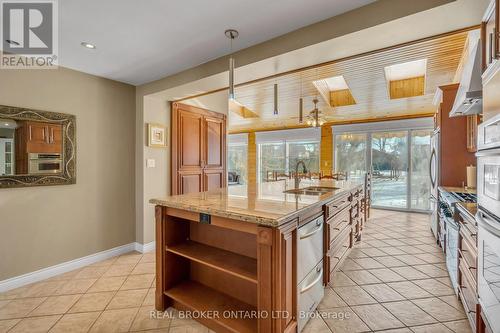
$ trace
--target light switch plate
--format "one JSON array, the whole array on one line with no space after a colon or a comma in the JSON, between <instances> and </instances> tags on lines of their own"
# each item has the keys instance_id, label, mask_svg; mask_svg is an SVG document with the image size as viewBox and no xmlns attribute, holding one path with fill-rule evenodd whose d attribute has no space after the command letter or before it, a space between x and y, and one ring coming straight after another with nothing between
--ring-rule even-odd
<instances>
[{"instance_id":1,"label":"light switch plate","mask_svg":"<svg viewBox=\"0 0 500 333\"><path fill-rule=\"evenodd\" d=\"M155 168L155 159L148 159L147 158L146 163L147 168Z\"/></svg>"}]
</instances>

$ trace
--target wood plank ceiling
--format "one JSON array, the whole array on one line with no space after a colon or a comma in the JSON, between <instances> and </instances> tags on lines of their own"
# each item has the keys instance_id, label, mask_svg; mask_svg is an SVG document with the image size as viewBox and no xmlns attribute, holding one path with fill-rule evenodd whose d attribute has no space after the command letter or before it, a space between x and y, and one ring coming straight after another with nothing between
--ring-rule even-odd
<instances>
[{"instance_id":1,"label":"wood plank ceiling","mask_svg":"<svg viewBox=\"0 0 500 333\"><path fill-rule=\"evenodd\" d=\"M289 128L301 126L298 120L299 98L304 97L304 115L313 109L312 99L316 98L320 99L319 107L322 112L324 120L330 123L403 116L411 116L434 113L436 108L432 103L436 88L441 85L452 83L463 53L467 32L453 34L371 54L327 64L319 67L302 70L242 86L236 88L236 100L257 115L257 117L247 118L232 112L229 113L229 128L231 132L237 132ZM396 99L390 99L384 68L391 65L403 63L427 58L427 66L424 95L420 96ZM312 82L339 75L343 75L357 104L332 108L325 100L325 96L318 91ZM273 115L273 87L276 82L279 88L279 115Z\"/></svg>"}]
</instances>

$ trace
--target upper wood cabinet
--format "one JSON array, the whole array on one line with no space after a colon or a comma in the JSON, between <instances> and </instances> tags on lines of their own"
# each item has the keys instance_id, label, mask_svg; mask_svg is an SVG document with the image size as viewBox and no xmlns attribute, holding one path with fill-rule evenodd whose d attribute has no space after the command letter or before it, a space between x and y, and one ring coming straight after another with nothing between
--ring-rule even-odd
<instances>
[{"instance_id":1,"label":"upper wood cabinet","mask_svg":"<svg viewBox=\"0 0 500 333\"><path fill-rule=\"evenodd\" d=\"M500 0L492 0L483 18L483 21L481 27L481 37L482 41L483 57L483 71L485 71L500 58L500 19L499 14L500 4Z\"/></svg>"},{"instance_id":2,"label":"upper wood cabinet","mask_svg":"<svg viewBox=\"0 0 500 333\"><path fill-rule=\"evenodd\" d=\"M196 107L179 103L173 103L172 110L172 194L183 194L210 190L226 186L226 116L221 114Z\"/></svg>"},{"instance_id":3,"label":"upper wood cabinet","mask_svg":"<svg viewBox=\"0 0 500 333\"><path fill-rule=\"evenodd\" d=\"M62 153L63 130L61 124L48 123L31 121L29 122L22 122L16 130L16 139L19 140L20 146L20 153Z\"/></svg>"}]
</instances>

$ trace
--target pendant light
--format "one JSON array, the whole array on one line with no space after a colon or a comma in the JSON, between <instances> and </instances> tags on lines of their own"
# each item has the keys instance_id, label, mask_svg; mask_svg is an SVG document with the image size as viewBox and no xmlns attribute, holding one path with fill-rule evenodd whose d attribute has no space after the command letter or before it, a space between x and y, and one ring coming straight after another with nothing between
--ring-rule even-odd
<instances>
[{"instance_id":1,"label":"pendant light","mask_svg":"<svg viewBox=\"0 0 500 333\"><path fill-rule=\"evenodd\" d=\"M300 75L300 90L299 107L299 123L302 124L303 122L303 105L302 88L302 72Z\"/></svg>"},{"instance_id":2,"label":"pendant light","mask_svg":"<svg viewBox=\"0 0 500 333\"><path fill-rule=\"evenodd\" d=\"M235 98L234 87L234 76L235 62L233 56L233 40L239 36L239 32L233 29L229 29L225 31L225 33L226 37L230 39L230 48L229 69L229 99L232 100Z\"/></svg>"},{"instance_id":3,"label":"pendant light","mask_svg":"<svg viewBox=\"0 0 500 333\"><path fill-rule=\"evenodd\" d=\"M299 102L299 123L302 124L303 122L303 99L304 98L300 97Z\"/></svg>"},{"instance_id":4,"label":"pendant light","mask_svg":"<svg viewBox=\"0 0 500 333\"><path fill-rule=\"evenodd\" d=\"M278 85L276 82L274 85L274 115L278 115Z\"/></svg>"}]
</instances>

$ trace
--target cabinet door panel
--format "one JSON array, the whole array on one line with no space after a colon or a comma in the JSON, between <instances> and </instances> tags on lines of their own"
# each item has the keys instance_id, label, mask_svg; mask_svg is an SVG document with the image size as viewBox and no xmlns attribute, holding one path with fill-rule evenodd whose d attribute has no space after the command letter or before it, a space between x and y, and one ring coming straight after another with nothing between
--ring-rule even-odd
<instances>
[{"instance_id":1,"label":"cabinet door panel","mask_svg":"<svg viewBox=\"0 0 500 333\"><path fill-rule=\"evenodd\" d=\"M206 163L208 167L218 167L222 168L223 166L224 137L225 133L224 128L224 123L222 119L209 118L205 118L206 138L206 152L207 156L206 159Z\"/></svg>"},{"instance_id":2,"label":"cabinet door panel","mask_svg":"<svg viewBox=\"0 0 500 333\"><path fill-rule=\"evenodd\" d=\"M49 128L50 142L54 145L60 146L62 145L62 141L63 133L62 125L50 125Z\"/></svg>"},{"instance_id":3,"label":"cabinet door panel","mask_svg":"<svg viewBox=\"0 0 500 333\"><path fill-rule=\"evenodd\" d=\"M46 124L42 123L31 123L29 124L28 125L28 142L32 144L46 144L48 139L47 134L47 130L48 128Z\"/></svg>"},{"instance_id":4,"label":"cabinet door panel","mask_svg":"<svg viewBox=\"0 0 500 333\"><path fill-rule=\"evenodd\" d=\"M205 172L204 174L205 186L204 186L206 191L211 190L223 187L224 172L225 171L221 170L219 171L215 171Z\"/></svg>"},{"instance_id":5,"label":"cabinet door panel","mask_svg":"<svg viewBox=\"0 0 500 333\"><path fill-rule=\"evenodd\" d=\"M202 132L203 120L202 116L190 113L191 112L181 112L180 117L180 136L181 140L180 163L179 168L191 167L202 167Z\"/></svg>"},{"instance_id":6,"label":"cabinet door panel","mask_svg":"<svg viewBox=\"0 0 500 333\"><path fill-rule=\"evenodd\" d=\"M194 193L202 191L202 177L201 173L192 174L186 173L182 173L179 175L180 191L181 192L177 194L181 194Z\"/></svg>"}]
</instances>

